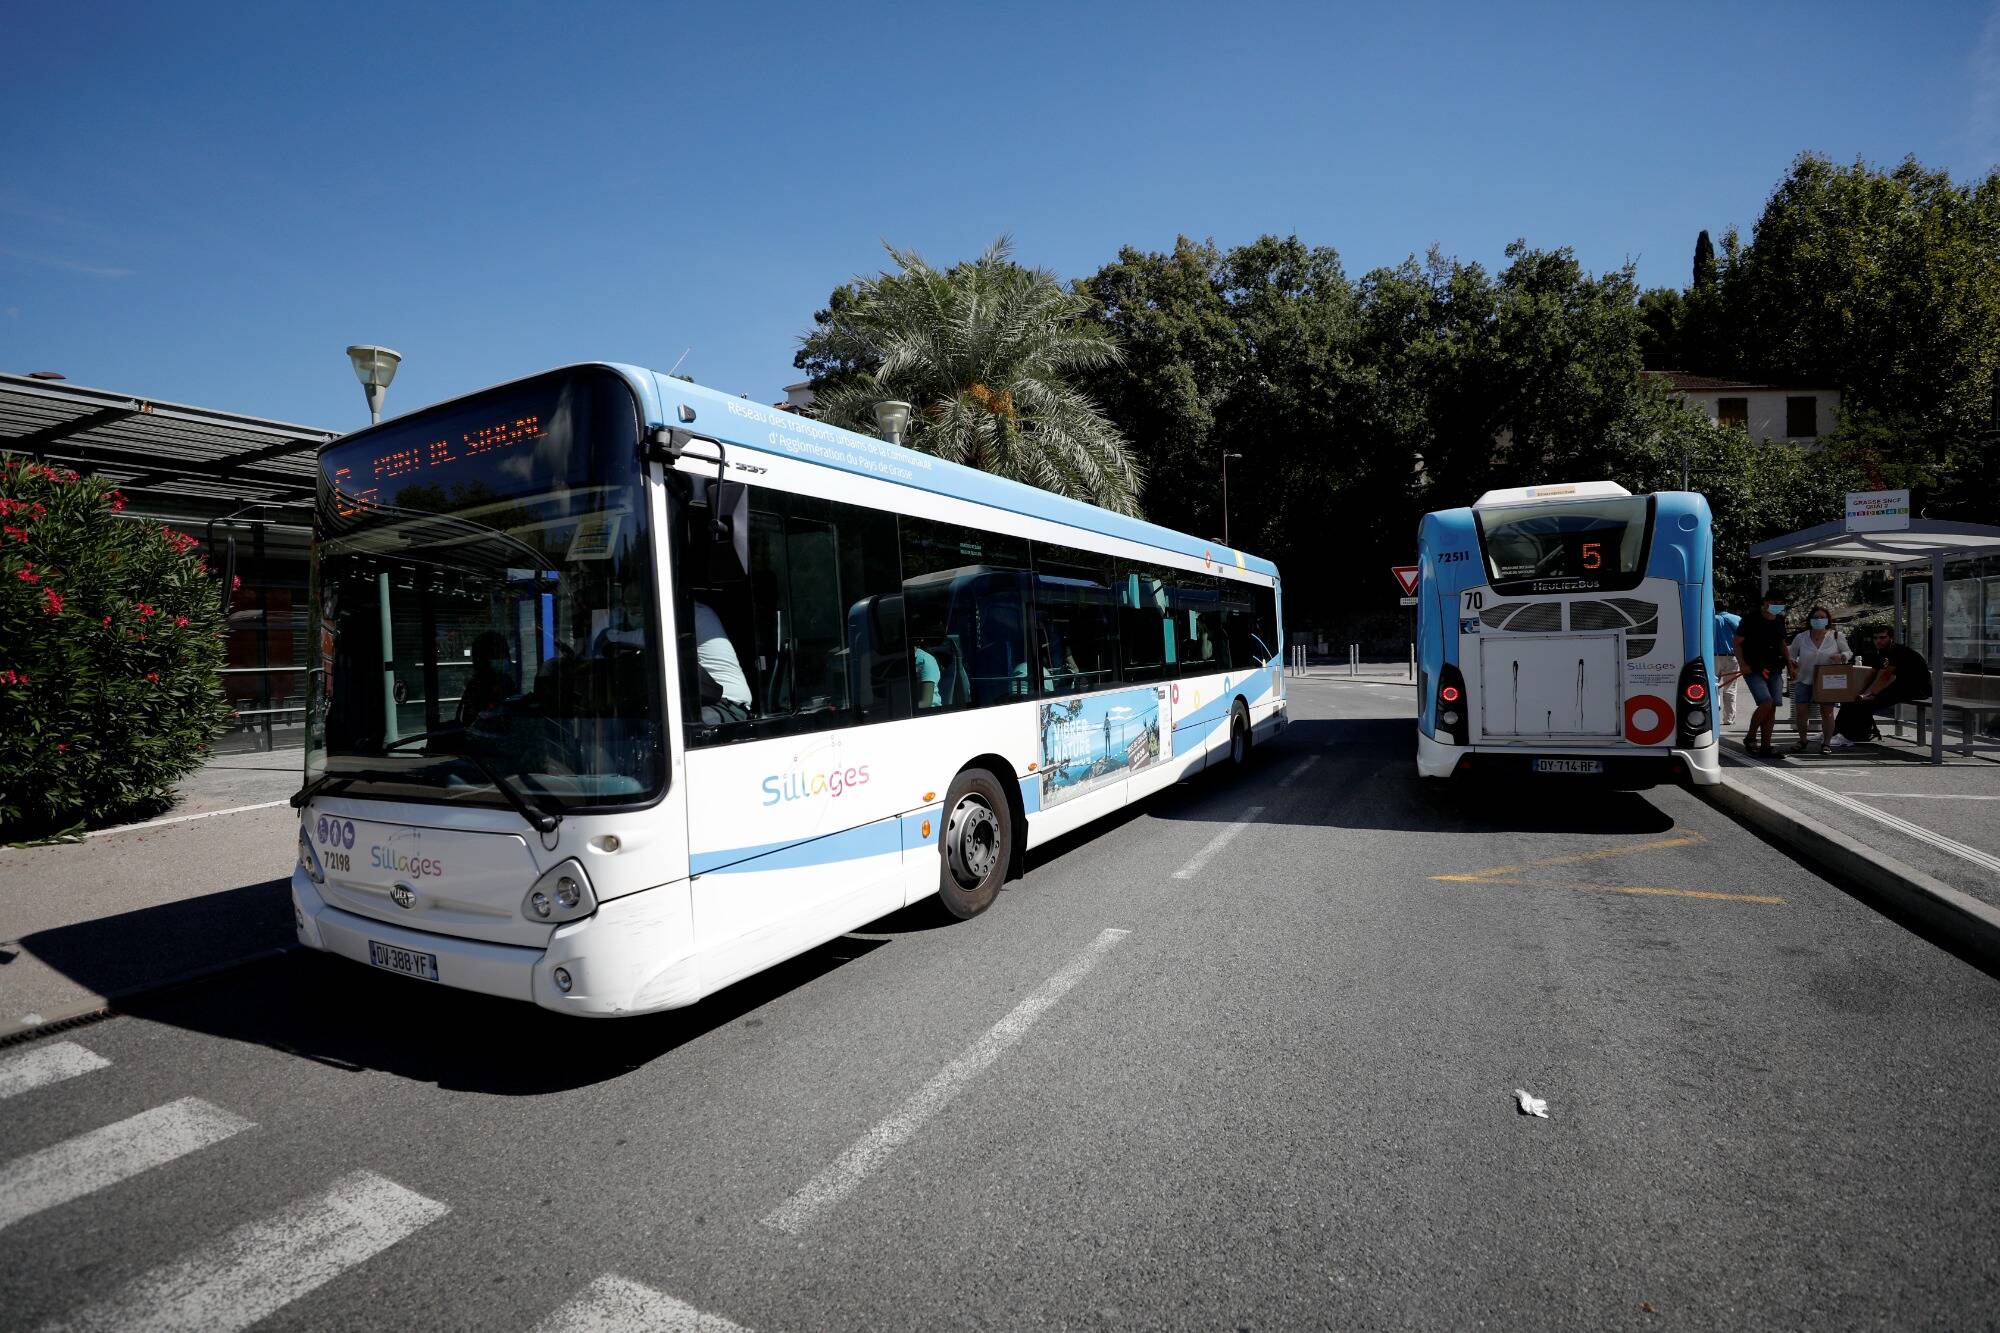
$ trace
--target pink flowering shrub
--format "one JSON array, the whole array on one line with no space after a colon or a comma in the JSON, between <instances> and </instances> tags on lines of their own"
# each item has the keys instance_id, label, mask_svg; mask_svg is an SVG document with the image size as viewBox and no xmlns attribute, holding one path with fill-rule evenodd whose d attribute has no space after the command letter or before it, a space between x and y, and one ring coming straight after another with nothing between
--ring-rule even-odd
<instances>
[{"instance_id":1,"label":"pink flowering shrub","mask_svg":"<svg viewBox=\"0 0 2000 1333\"><path fill-rule=\"evenodd\" d=\"M197 539L161 525L119 517L126 500L108 482L0 454L0 837L32 836L83 822L99 824L166 804L173 784L207 758L207 744L231 716L218 687L225 646L219 583L199 554Z\"/></svg>"}]
</instances>

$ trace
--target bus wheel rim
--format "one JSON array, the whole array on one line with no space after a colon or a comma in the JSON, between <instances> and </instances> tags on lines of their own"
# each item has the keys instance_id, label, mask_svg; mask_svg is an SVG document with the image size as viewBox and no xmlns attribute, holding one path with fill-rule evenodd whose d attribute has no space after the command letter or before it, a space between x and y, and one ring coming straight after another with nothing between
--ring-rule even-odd
<instances>
[{"instance_id":1,"label":"bus wheel rim","mask_svg":"<svg viewBox=\"0 0 2000 1333\"><path fill-rule=\"evenodd\" d=\"M947 824L947 849L953 875L963 887L972 888L983 882L991 871L997 859L999 844L999 825L993 810L984 800L975 795L967 795L955 806Z\"/></svg>"}]
</instances>

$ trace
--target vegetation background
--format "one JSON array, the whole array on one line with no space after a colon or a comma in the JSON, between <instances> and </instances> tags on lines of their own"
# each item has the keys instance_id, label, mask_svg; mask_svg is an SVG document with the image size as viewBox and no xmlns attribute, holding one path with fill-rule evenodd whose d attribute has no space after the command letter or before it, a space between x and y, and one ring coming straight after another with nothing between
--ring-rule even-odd
<instances>
[{"instance_id":1,"label":"vegetation background","mask_svg":"<svg viewBox=\"0 0 2000 1333\"><path fill-rule=\"evenodd\" d=\"M1890 171L1802 154L1772 192L1749 235L1695 236L1688 286L1640 291L1632 268L1586 273L1569 250L1514 243L1498 273L1436 251L1353 278L1332 248L1272 235L1229 249L1183 236L1159 253L1127 246L1094 273L1071 282L1014 265L1003 242L976 260L939 270L891 249L898 270L836 288L795 358L832 416L867 430L866 405L893 396L916 404L911 444L1220 540L1222 456L1229 453L1230 540L1281 565L1291 627L1400 651L1404 630L1386 567L1412 559L1418 516L1498 487L1609 477L1636 491L1688 487L1706 493L1715 511L1719 601L1743 608L1757 595L1751 543L1839 517L1845 491L1910 486L1917 514L1989 522L2000 516L2000 171L1967 185L1908 159ZM1838 429L1810 446L1751 440L1742 429L1717 427L1642 370L1678 370L1842 393Z\"/></svg>"}]
</instances>

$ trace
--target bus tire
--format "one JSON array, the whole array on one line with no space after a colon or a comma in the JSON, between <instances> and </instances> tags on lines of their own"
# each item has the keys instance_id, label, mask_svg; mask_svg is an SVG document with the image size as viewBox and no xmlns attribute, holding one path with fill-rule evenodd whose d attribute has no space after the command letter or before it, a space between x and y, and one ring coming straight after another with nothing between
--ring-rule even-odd
<instances>
[{"instance_id":1,"label":"bus tire","mask_svg":"<svg viewBox=\"0 0 2000 1333\"><path fill-rule=\"evenodd\" d=\"M979 915L992 904L1013 863L1017 835L1006 794L998 779L985 769L971 768L956 775L945 797L940 835L940 879L939 898L947 914L962 921Z\"/></svg>"},{"instance_id":2,"label":"bus tire","mask_svg":"<svg viewBox=\"0 0 2000 1333\"><path fill-rule=\"evenodd\" d=\"M1231 769L1239 771L1248 765L1253 742L1253 737L1247 707L1239 698L1234 704L1231 713L1228 762Z\"/></svg>"}]
</instances>

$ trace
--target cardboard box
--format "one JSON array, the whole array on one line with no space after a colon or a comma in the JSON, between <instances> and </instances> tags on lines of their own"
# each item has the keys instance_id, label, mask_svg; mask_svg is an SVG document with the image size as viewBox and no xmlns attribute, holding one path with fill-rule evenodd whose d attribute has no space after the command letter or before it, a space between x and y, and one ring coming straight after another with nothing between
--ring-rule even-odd
<instances>
[{"instance_id":1,"label":"cardboard box","mask_svg":"<svg viewBox=\"0 0 2000 1333\"><path fill-rule=\"evenodd\" d=\"M1813 700L1818 704L1842 703L1854 701L1873 679L1875 668L1865 666L1839 666L1823 665L1816 669Z\"/></svg>"}]
</instances>

